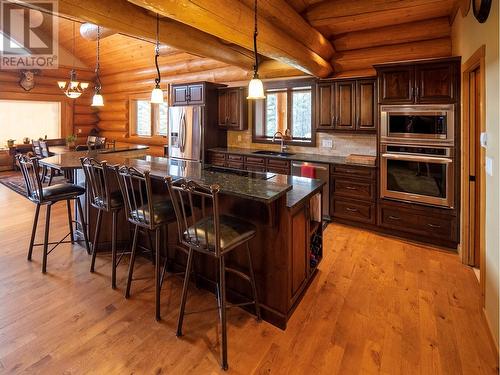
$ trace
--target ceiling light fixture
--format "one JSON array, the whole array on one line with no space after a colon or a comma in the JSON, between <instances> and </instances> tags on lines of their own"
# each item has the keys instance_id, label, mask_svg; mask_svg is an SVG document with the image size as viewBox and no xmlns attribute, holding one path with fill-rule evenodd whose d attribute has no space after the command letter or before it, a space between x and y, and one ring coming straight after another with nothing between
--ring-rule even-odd
<instances>
[{"instance_id":1,"label":"ceiling light fixture","mask_svg":"<svg viewBox=\"0 0 500 375\"><path fill-rule=\"evenodd\" d=\"M75 67L74 69L75 63L75 42L76 38L75 31L75 22L73 22L73 52L72 50L73 58L73 67L70 73L70 82L62 81L57 82L60 89L64 92L66 96L72 99L75 99L81 96L82 93L88 88L89 84L88 82L81 82L77 81L77 77Z\"/></svg>"},{"instance_id":2,"label":"ceiling light fixture","mask_svg":"<svg viewBox=\"0 0 500 375\"><path fill-rule=\"evenodd\" d=\"M152 91L151 96L151 103L160 104L164 102L164 97L163 92L160 87L161 77L158 63L159 51L159 15L157 12L156 27L156 35L155 58L155 64L157 72L157 76L155 79L155 87Z\"/></svg>"},{"instance_id":3,"label":"ceiling light fixture","mask_svg":"<svg viewBox=\"0 0 500 375\"><path fill-rule=\"evenodd\" d=\"M260 99L265 99L263 84L259 78L258 71L258 67L259 61L258 63L257 40L258 31L257 10L257 0L255 0L254 13L255 22L254 25L254 37L253 35L255 60L254 69L254 74L252 80L249 82L247 99L251 100Z\"/></svg>"},{"instance_id":4,"label":"ceiling light fixture","mask_svg":"<svg viewBox=\"0 0 500 375\"><path fill-rule=\"evenodd\" d=\"M95 71L96 75L95 90L92 100L92 102L91 106L96 107L100 107L104 106L104 102L103 97L100 92L102 88L102 86L99 75L100 65L100 26L97 26L97 43L96 62L96 66Z\"/></svg>"}]
</instances>

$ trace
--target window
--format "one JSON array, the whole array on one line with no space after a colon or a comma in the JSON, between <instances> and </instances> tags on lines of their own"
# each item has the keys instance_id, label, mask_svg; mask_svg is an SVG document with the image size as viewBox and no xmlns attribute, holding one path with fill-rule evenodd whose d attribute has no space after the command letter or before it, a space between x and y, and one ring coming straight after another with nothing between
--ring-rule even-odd
<instances>
[{"instance_id":1,"label":"window","mask_svg":"<svg viewBox=\"0 0 500 375\"><path fill-rule=\"evenodd\" d=\"M18 143L22 143L24 138L37 139L42 138L55 139L61 137L61 106L60 102L31 101L32 100L0 100L0 148L4 145L8 139L14 139Z\"/></svg>"},{"instance_id":2,"label":"window","mask_svg":"<svg viewBox=\"0 0 500 375\"><path fill-rule=\"evenodd\" d=\"M149 98L134 98L130 100L130 122L132 135L142 137L167 136L168 122L168 106L166 103L158 104L154 104L150 103Z\"/></svg>"},{"instance_id":3,"label":"window","mask_svg":"<svg viewBox=\"0 0 500 375\"><path fill-rule=\"evenodd\" d=\"M301 81L273 82L267 84L265 89L266 93L266 99L261 101L256 101L254 104L255 117L253 135L253 142L270 143L275 133L280 132L285 135L287 132L290 137L286 142L287 144L306 146L314 146L315 144L313 125L313 112L312 110L314 97L313 92L313 83L310 81Z\"/></svg>"}]
</instances>

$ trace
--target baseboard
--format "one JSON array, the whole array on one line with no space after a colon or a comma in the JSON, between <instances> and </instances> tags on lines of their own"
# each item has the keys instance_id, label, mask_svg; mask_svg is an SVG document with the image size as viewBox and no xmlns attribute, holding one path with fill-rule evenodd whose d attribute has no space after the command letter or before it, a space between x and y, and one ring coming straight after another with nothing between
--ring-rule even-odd
<instances>
[{"instance_id":1,"label":"baseboard","mask_svg":"<svg viewBox=\"0 0 500 375\"><path fill-rule=\"evenodd\" d=\"M489 340L492 347L496 353L497 357L499 357L500 353L498 343L495 339L495 335L493 333L490 322L488 318L484 308L482 308L483 317L484 317L487 324Z\"/></svg>"}]
</instances>

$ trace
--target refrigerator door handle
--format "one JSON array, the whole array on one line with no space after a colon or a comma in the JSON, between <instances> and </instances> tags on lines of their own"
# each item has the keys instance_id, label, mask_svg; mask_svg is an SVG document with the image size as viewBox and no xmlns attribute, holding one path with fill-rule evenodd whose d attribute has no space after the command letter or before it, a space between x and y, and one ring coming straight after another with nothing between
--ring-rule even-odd
<instances>
[{"instance_id":1,"label":"refrigerator door handle","mask_svg":"<svg viewBox=\"0 0 500 375\"><path fill-rule=\"evenodd\" d=\"M186 130L187 126L185 113L182 117L181 122L182 135L181 136L181 152L185 153L186 139Z\"/></svg>"}]
</instances>

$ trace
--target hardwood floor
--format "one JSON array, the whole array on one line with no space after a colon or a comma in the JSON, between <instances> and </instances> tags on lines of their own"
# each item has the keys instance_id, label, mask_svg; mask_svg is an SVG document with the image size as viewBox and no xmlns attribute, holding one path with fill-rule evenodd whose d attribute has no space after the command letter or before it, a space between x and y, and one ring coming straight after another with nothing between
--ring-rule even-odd
<instances>
[{"instance_id":1,"label":"hardwood floor","mask_svg":"<svg viewBox=\"0 0 500 375\"><path fill-rule=\"evenodd\" d=\"M229 373L240 374L494 374L498 373L497 357L489 341L486 325L480 310L479 286L472 270L462 265L455 255L340 225L330 225L326 232L325 255L318 274L289 323L287 330L282 331L264 322L259 324L248 314L236 308L229 313ZM201 374L220 373L217 312L189 315L185 319L184 338L174 337L182 280L172 276L167 277L162 294L162 323L155 323L153 266L142 259L136 275L146 278L133 283L131 300L124 300L123 293L127 263L121 264L118 273L118 291L110 289L110 258L97 257L96 274L89 274L90 256L79 246L64 245L49 255L47 276L40 273L40 249L34 251L33 262L25 261L34 209L34 205L0 184L0 373L81 374ZM193 286L190 290L187 309L215 306L214 296ZM58 239L67 232L65 207L62 203L53 210L52 239ZM38 239L44 233L40 225Z\"/></svg>"}]
</instances>

